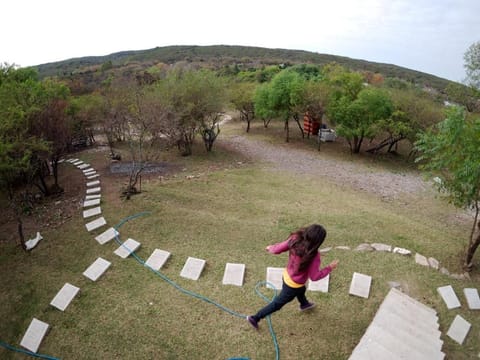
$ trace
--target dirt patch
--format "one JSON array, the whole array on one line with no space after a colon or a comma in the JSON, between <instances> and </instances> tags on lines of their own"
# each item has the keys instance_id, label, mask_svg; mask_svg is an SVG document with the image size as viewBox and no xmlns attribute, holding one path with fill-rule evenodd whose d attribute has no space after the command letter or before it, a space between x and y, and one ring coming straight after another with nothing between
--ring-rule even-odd
<instances>
[{"instance_id":1,"label":"dirt patch","mask_svg":"<svg viewBox=\"0 0 480 360\"><path fill-rule=\"evenodd\" d=\"M38 230L41 234L47 229L54 229L62 226L65 222L69 221L72 217L79 216L83 204L85 189L85 177L79 171L75 172L70 164L60 164L59 169L59 184L63 188L64 192L45 198L39 197L35 205L31 212L24 213L22 217L24 237L26 241L34 237ZM16 220L13 215L11 209L8 209L0 219L0 242L8 242L20 244Z\"/></svg>"}]
</instances>

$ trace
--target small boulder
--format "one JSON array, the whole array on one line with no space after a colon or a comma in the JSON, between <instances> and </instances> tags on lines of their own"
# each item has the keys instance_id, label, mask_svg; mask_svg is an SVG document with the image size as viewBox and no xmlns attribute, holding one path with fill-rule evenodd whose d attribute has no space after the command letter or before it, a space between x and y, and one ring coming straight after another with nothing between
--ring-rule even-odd
<instances>
[{"instance_id":1,"label":"small boulder","mask_svg":"<svg viewBox=\"0 0 480 360\"><path fill-rule=\"evenodd\" d=\"M371 245L367 243L363 243L363 244L358 245L355 250L355 251L366 252L370 252L375 250Z\"/></svg>"},{"instance_id":2,"label":"small boulder","mask_svg":"<svg viewBox=\"0 0 480 360\"><path fill-rule=\"evenodd\" d=\"M393 249L393 253L394 253L406 256L409 256L413 253L409 250L404 248L396 247Z\"/></svg>"},{"instance_id":3,"label":"small boulder","mask_svg":"<svg viewBox=\"0 0 480 360\"><path fill-rule=\"evenodd\" d=\"M374 243L371 245L375 250L379 251L390 252L392 251L392 247L393 246L380 243Z\"/></svg>"}]
</instances>

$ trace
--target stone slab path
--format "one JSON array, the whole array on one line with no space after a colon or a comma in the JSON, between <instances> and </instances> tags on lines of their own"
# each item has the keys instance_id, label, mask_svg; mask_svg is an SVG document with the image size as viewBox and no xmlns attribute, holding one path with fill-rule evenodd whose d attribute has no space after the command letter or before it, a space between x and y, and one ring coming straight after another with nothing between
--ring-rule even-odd
<instances>
[{"instance_id":1,"label":"stone slab path","mask_svg":"<svg viewBox=\"0 0 480 360\"><path fill-rule=\"evenodd\" d=\"M245 273L245 264L231 263L227 263L225 267L224 275L223 277L222 284L226 285L230 285L243 286L244 277Z\"/></svg>"},{"instance_id":2,"label":"stone slab path","mask_svg":"<svg viewBox=\"0 0 480 360\"><path fill-rule=\"evenodd\" d=\"M272 288L272 285L275 290L280 290L282 289L283 281L282 279L284 268L272 267L267 267L266 272L266 277L267 285L265 285L269 288Z\"/></svg>"},{"instance_id":3,"label":"stone slab path","mask_svg":"<svg viewBox=\"0 0 480 360\"><path fill-rule=\"evenodd\" d=\"M461 307L461 304L454 290L451 285L441 287L437 288L437 292L439 293L446 305L449 310Z\"/></svg>"},{"instance_id":4,"label":"stone slab path","mask_svg":"<svg viewBox=\"0 0 480 360\"><path fill-rule=\"evenodd\" d=\"M464 341L471 327L471 324L462 317L460 315L456 315L456 316L448 330L447 333L448 336L461 345Z\"/></svg>"},{"instance_id":5,"label":"stone slab path","mask_svg":"<svg viewBox=\"0 0 480 360\"><path fill-rule=\"evenodd\" d=\"M86 185L88 187L90 187L95 186L100 184L100 181L98 180L92 180L94 181L87 182Z\"/></svg>"},{"instance_id":6,"label":"stone slab path","mask_svg":"<svg viewBox=\"0 0 480 360\"><path fill-rule=\"evenodd\" d=\"M138 241L134 240L135 239L128 238L124 243L117 248L114 252L116 255L124 259L131 255L131 253L135 252L141 245Z\"/></svg>"},{"instance_id":7,"label":"stone slab path","mask_svg":"<svg viewBox=\"0 0 480 360\"><path fill-rule=\"evenodd\" d=\"M97 229L107 224L105 219L103 218L105 217L101 217L86 224L85 223L86 228L89 232Z\"/></svg>"},{"instance_id":8,"label":"stone slab path","mask_svg":"<svg viewBox=\"0 0 480 360\"><path fill-rule=\"evenodd\" d=\"M372 280L371 276L355 272L354 273L351 282L350 288L349 290L349 294L364 298L368 298L369 296L370 289Z\"/></svg>"},{"instance_id":9,"label":"stone slab path","mask_svg":"<svg viewBox=\"0 0 480 360\"><path fill-rule=\"evenodd\" d=\"M158 249L155 249L153 253L150 256L145 263L145 265L157 271L161 268L162 268L171 255L170 252Z\"/></svg>"},{"instance_id":10,"label":"stone slab path","mask_svg":"<svg viewBox=\"0 0 480 360\"><path fill-rule=\"evenodd\" d=\"M60 310L64 312L73 299L78 293L81 289L69 283L65 283L65 284L52 300L50 304L51 305Z\"/></svg>"},{"instance_id":11,"label":"stone slab path","mask_svg":"<svg viewBox=\"0 0 480 360\"><path fill-rule=\"evenodd\" d=\"M93 199L85 200L83 204L83 207L87 207L99 205L101 201L100 197ZM88 194L87 196L89 196ZM91 194L90 196L92 196Z\"/></svg>"},{"instance_id":12,"label":"stone slab path","mask_svg":"<svg viewBox=\"0 0 480 360\"><path fill-rule=\"evenodd\" d=\"M46 323L35 318L33 318L22 339L20 345L30 351L36 353L41 343L49 328L49 324Z\"/></svg>"},{"instance_id":13,"label":"stone slab path","mask_svg":"<svg viewBox=\"0 0 480 360\"><path fill-rule=\"evenodd\" d=\"M465 288L464 290L464 294L466 298L467 303L470 310L480 310L480 299L478 291L476 288Z\"/></svg>"},{"instance_id":14,"label":"stone slab path","mask_svg":"<svg viewBox=\"0 0 480 360\"><path fill-rule=\"evenodd\" d=\"M90 194L92 195L87 195L85 196L85 200L88 200L101 199L101 194Z\"/></svg>"},{"instance_id":15,"label":"stone slab path","mask_svg":"<svg viewBox=\"0 0 480 360\"><path fill-rule=\"evenodd\" d=\"M108 242L114 238L119 235L119 232L112 227L95 237L95 239L98 243L102 245Z\"/></svg>"},{"instance_id":16,"label":"stone slab path","mask_svg":"<svg viewBox=\"0 0 480 360\"><path fill-rule=\"evenodd\" d=\"M193 280L198 280L205 266L206 262L205 260L192 257L188 257L188 258L184 265L180 274L182 277Z\"/></svg>"},{"instance_id":17,"label":"stone slab path","mask_svg":"<svg viewBox=\"0 0 480 360\"><path fill-rule=\"evenodd\" d=\"M96 208L91 208L87 210L83 211L83 218L86 218L98 215L102 214L101 213L101 207L94 207Z\"/></svg>"},{"instance_id":18,"label":"stone slab path","mask_svg":"<svg viewBox=\"0 0 480 360\"><path fill-rule=\"evenodd\" d=\"M324 278L316 281L312 281L310 280L308 281L307 290L312 291L317 291L325 293L328 293L329 286L330 274Z\"/></svg>"},{"instance_id":19,"label":"stone slab path","mask_svg":"<svg viewBox=\"0 0 480 360\"><path fill-rule=\"evenodd\" d=\"M84 271L83 275L91 280L95 282L96 281L100 278L111 265L111 263L103 258L99 257Z\"/></svg>"},{"instance_id":20,"label":"stone slab path","mask_svg":"<svg viewBox=\"0 0 480 360\"><path fill-rule=\"evenodd\" d=\"M88 194L100 193L101 191L101 187L96 187L92 188L88 188L86 191L87 195Z\"/></svg>"}]
</instances>

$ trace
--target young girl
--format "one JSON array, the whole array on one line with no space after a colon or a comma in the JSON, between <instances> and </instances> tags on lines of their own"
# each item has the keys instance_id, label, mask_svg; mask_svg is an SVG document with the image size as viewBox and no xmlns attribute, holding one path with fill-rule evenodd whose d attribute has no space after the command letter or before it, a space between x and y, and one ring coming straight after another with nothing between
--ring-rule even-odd
<instances>
[{"instance_id":1,"label":"young girl","mask_svg":"<svg viewBox=\"0 0 480 360\"><path fill-rule=\"evenodd\" d=\"M322 225L314 224L304 228L302 228L291 234L285 241L272 245L267 246L266 250L273 254L279 254L288 250L289 252L289 257L287 266L283 273L283 283L281 292L270 303L255 314L256 315L247 316L247 320L253 328L258 329L258 322L265 317L280 309L296 297L300 304L300 310L303 311L313 308L315 304L308 301L305 295L306 289L305 284L309 278L314 281L324 278L334 270L337 266L339 260L335 260L323 269L320 269L321 260L318 249L323 242L326 236L326 231Z\"/></svg>"}]
</instances>

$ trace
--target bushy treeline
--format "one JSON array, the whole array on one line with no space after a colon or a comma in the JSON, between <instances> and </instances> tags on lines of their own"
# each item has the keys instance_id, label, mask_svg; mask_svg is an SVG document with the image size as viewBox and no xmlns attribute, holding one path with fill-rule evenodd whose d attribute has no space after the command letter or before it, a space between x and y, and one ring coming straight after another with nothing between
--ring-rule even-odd
<instances>
[{"instance_id":1,"label":"bushy treeline","mask_svg":"<svg viewBox=\"0 0 480 360\"><path fill-rule=\"evenodd\" d=\"M22 213L32 208L35 199L33 188L37 189L38 193L47 196L63 191L58 181L58 164L61 157L66 153L73 150L76 146L94 139L89 131L89 123L88 116L81 107L76 106L77 102L71 98L69 88L62 83L49 79L39 82L36 71L29 69L18 69L13 66L4 65L0 67L0 187L8 199L19 224L19 233L24 247L21 217ZM53 182L46 179L52 177Z\"/></svg>"}]
</instances>

